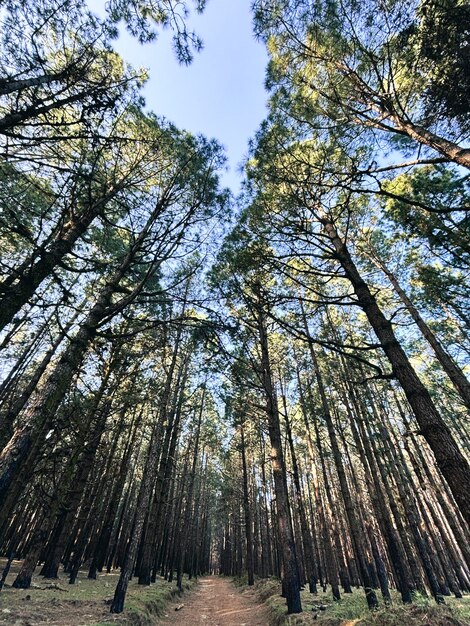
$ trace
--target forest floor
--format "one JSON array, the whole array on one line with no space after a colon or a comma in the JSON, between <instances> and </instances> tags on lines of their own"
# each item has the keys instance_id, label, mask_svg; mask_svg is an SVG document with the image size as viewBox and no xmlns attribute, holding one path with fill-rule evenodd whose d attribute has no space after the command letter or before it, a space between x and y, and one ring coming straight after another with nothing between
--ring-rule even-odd
<instances>
[{"instance_id":1,"label":"forest floor","mask_svg":"<svg viewBox=\"0 0 470 626\"><path fill-rule=\"evenodd\" d=\"M181 597L174 583L170 584L162 580L158 580L156 585L145 587L139 586L136 580L130 581L124 613L112 616L109 611L110 604L119 575L119 570L108 574L99 574L97 580L88 580L86 571L80 572L76 585L68 585L67 575L59 574L59 579L45 579L38 575L34 576L31 588L26 590L14 589L11 585L21 565L21 561L14 561L4 588L0 593L0 626L104 626L117 623L122 626L150 626L155 624L156 616L164 614L166 608L176 597L180 603L184 602L184 593ZM7 561L0 558L0 575ZM187 591L195 583L184 581L184 586Z\"/></svg>"},{"instance_id":2,"label":"forest floor","mask_svg":"<svg viewBox=\"0 0 470 626\"><path fill-rule=\"evenodd\" d=\"M280 595L280 584L275 578L256 581L255 590L259 598L269 610L269 626L295 625L314 626L470 626L470 594L459 600L453 597L446 598L444 606L437 605L432 598L417 597L412 605L404 605L397 591L391 591L393 601L391 606L385 606L378 593L380 606L377 612L369 612L363 589L354 589L352 594L342 594L341 602L333 602L330 591L311 594L306 590L301 592L303 614L287 617L285 601Z\"/></svg>"},{"instance_id":3,"label":"forest floor","mask_svg":"<svg viewBox=\"0 0 470 626\"><path fill-rule=\"evenodd\" d=\"M112 624L123 626L260 626L308 625L314 626L470 626L470 595L460 600L448 598L444 607L437 606L432 600L423 598L410 606L403 606L397 596L392 606L383 608L373 614L368 611L363 592L356 590L349 596L344 595L341 602L333 603L328 592L315 595L302 591L303 614L287 618L285 602L279 595L280 587L278 580L271 579L258 581L253 589L238 581L236 586L230 579L213 576L199 579L198 584L193 581L185 581L185 592L181 597L174 582L170 584L162 580L149 587L140 587L135 580L130 582L125 611L122 615L111 615L108 608L120 573L100 574L95 581L87 579L84 570L76 585L70 586L64 574L57 580L48 580L36 575L29 590L18 590L10 587L21 563L14 562L5 587L0 593L0 626L108 626ZM0 574L6 561L0 558Z\"/></svg>"}]
</instances>

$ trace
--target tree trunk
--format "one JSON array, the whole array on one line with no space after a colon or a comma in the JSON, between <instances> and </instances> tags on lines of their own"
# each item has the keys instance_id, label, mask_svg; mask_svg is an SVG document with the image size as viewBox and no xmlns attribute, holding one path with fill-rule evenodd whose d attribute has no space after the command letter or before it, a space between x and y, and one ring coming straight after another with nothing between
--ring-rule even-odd
<instances>
[{"instance_id":1,"label":"tree trunk","mask_svg":"<svg viewBox=\"0 0 470 626\"><path fill-rule=\"evenodd\" d=\"M74 377L80 368L90 344L95 336L99 324L105 315L116 286L119 281L116 275L113 281L106 285L75 336L71 339L69 345L54 368L40 393L32 404L26 416L24 425L19 426L0 456L0 498L5 495L13 480L21 470L27 457L33 461L35 454L40 448L47 432L53 425L56 412ZM119 272L119 279L123 276ZM4 521L0 516L0 522Z\"/></svg>"},{"instance_id":2,"label":"tree trunk","mask_svg":"<svg viewBox=\"0 0 470 626\"><path fill-rule=\"evenodd\" d=\"M253 531L248 482L248 475L246 455L244 428L242 424L240 428L241 444L241 455L243 475L243 499L245 519L246 549L246 566L248 578L248 585L250 586L254 585L254 570L253 547Z\"/></svg>"},{"instance_id":3,"label":"tree trunk","mask_svg":"<svg viewBox=\"0 0 470 626\"><path fill-rule=\"evenodd\" d=\"M339 589L338 574L339 569L343 570L342 577L342 581L346 586L345 593L351 592L349 578L346 574L346 565L343 559L343 554L341 548L339 534L335 520L331 519L329 512L325 507L322 501L322 496L319 489L318 478L315 479L316 499L316 506L319 511L320 524L323 541L323 546L325 553L325 560L327 577L332 589L333 600L339 601L341 597ZM316 477L317 474L312 436L307 414L307 405L300 376L300 373L297 367L297 378L301 405L307 437L307 444L312 470ZM315 421L315 433L317 441L317 445L321 461L323 475L328 502L331 503L332 499L331 489L326 477L326 469L324 465L324 460L321 443L316 420ZM338 567L337 558L341 559L341 568ZM334 546L337 548L337 555L335 555ZM331 539L331 532L333 535L333 542Z\"/></svg>"},{"instance_id":4,"label":"tree trunk","mask_svg":"<svg viewBox=\"0 0 470 626\"><path fill-rule=\"evenodd\" d=\"M333 222L322 216L321 220L325 231L334 246L336 256L353 287L358 300L358 305L363 309L389 360L394 374L400 383L419 424L421 433L429 444L435 456L437 464L450 487L464 518L470 524L470 467L447 426L439 414L428 392L418 377L396 337L391 323L383 314L369 288L359 273L344 242L339 236Z\"/></svg>"},{"instance_id":5,"label":"tree trunk","mask_svg":"<svg viewBox=\"0 0 470 626\"><path fill-rule=\"evenodd\" d=\"M424 320L404 291L395 276L380 259L374 255L371 257L375 264L387 275L395 291L420 330L423 336L429 343L442 367L448 376L467 408L470 410L470 383L462 370L445 350L442 345Z\"/></svg>"},{"instance_id":6,"label":"tree trunk","mask_svg":"<svg viewBox=\"0 0 470 626\"><path fill-rule=\"evenodd\" d=\"M153 504L143 530L143 539L142 552L139 567L139 585L151 585L151 571L153 560L153 548L155 541L155 531L159 529L159 523L161 511L161 502L165 485L162 475L165 457L171 437L173 431L175 435L173 442L176 446L176 438L179 429L179 412L173 410L168 417L169 407L174 375L179 354L182 328L178 327L170 365L167 376L160 404L160 411L162 423L168 419L168 423L162 448L162 455L155 488ZM179 370L178 383L182 376L184 385L189 362L187 359ZM179 397L176 389L175 398ZM184 302L183 311L186 305ZM177 417L178 423L175 423Z\"/></svg>"},{"instance_id":7,"label":"tree trunk","mask_svg":"<svg viewBox=\"0 0 470 626\"><path fill-rule=\"evenodd\" d=\"M29 400L52 359L59 346L68 333L73 324L76 315L62 331L52 345L47 351L33 373L26 386L17 398L16 397L0 415L1 424L0 431L0 450L2 450L11 438L13 434L13 425L16 419Z\"/></svg>"},{"instance_id":8,"label":"tree trunk","mask_svg":"<svg viewBox=\"0 0 470 626\"><path fill-rule=\"evenodd\" d=\"M317 575L317 571L314 554L312 540L308 526L300 478L299 466L296 455L290 422L287 409L287 404L285 396L281 389L287 437L288 441L292 464L295 493L295 500L297 504L303 546L305 558L306 574L306 578L309 585L309 592L315 594L317 591L316 585Z\"/></svg>"},{"instance_id":9,"label":"tree trunk","mask_svg":"<svg viewBox=\"0 0 470 626\"><path fill-rule=\"evenodd\" d=\"M141 539L145 518L148 508L156 476L158 459L161 440L161 424L159 420L156 420L153 426L151 438L145 467L139 491L135 518L129 544L122 564L120 577L116 587L114 596L110 610L111 613L121 613L124 608L125 598Z\"/></svg>"},{"instance_id":10,"label":"tree trunk","mask_svg":"<svg viewBox=\"0 0 470 626\"><path fill-rule=\"evenodd\" d=\"M199 445L201 433L201 428L203 412L205 407L206 389L206 384L204 383L201 396L201 402L198 415L198 420L196 426L196 430L194 447L192 468L190 473L184 518L179 549L179 556L177 564L177 585L180 591L182 591L182 582L184 563L188 542L190 538L190 534L192 518L193 495L199 451Z\"/></svg>"},{"instance_id":11,"label":"tree trunk","mask_svg":"<svg viewBox=\"0 0 470 626\"><path fill-rule=\"evenodd\" d=\"M44 279L51 275L54 269L73 248L76 242L84 233L110 200L117 194L118 185L105 192L104 196L68 220L64 217L64 223L59 232L47 248L41 248L40 253L35 252L33 257L22 264L22 271L16 271L12 279L7 279L0 284L0 292L2 296L0 300L0 330L4 328L13 318L16 313L28 302Z\"/></svg>"},{"instance_id":12,"label":"tree trunk","mask_svg":"<svg viewBox=\"0 0 470 626\"><path fill-rule=\"evenodd\" d=\"M291 526L285 465L284 463L280 425L277 401L272 377L265 317L260 307L256 313L261 353L262 367L262 381L266 399L266 410L268 418L268 427L271 446L271 451L270 455L274 479L277 513L276 518L283 568L283 583L286 594L287 605L289 614L302 612L294 539Z\"/></svg>"},{"instance_id":13,"label":"tree trunk","mask_svg":"<svg viewBox=\"0 0 470 626\"><path fill-rule=\"evenodd\" d=\"M357 518L346 477L345 471L327 398L326 392L318 362L312 343L309 341L310 353L319 391L323 412L323 416L325 420L330 440L331 448L341 488L341 493L344 501L346 513L350 528L355 553L358 560L359 567L368 605L371 610L375 610L378 606L378 601L376 596L365 560L365 556L363 544L363 530Z\"/></svg>"}]
</instances>

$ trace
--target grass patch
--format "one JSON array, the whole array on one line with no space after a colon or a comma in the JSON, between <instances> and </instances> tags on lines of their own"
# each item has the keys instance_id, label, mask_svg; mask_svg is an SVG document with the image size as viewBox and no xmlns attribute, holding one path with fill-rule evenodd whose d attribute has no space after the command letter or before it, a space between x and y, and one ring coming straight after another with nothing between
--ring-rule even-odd
<instances>
[{"instance_id":1,"label":"grass patch","mask_svg":"<svg viewBox=\"0 0 470 626\"><path fill-rule=\"evenodd\" d=\"M175 582L169 583L159 578L156 583L148 587L137 585L137 578L130 582L126 599L124 613L113 616L109 611L110 605L119 576L119 571L99 574L96 580L88 580L86 571L81 572L76 584L69 586L67 576L61 573L58 580L48 580L36 575L33 580L33 586L26 590L14 589L11 585L21 564L15 561L5 587L0 593L0 626L32 626L36 624L46 624L50 626L114 626L152 626L157 618L163 615L169 603L180 595ZM185 579L182 586L187 590L195 584L195 580L189 581ZM3 564L0 558L0 571Z\"/></svg>"},{"instance_id":2,"label":"grass patch","mask_svg":"<svg viewBox=\"0 0 470 626\"><path fill-rule=\"evenodd\" d=\"M155 618L162 617L165 613L169 604L176 598L182 595L178 589L175 582L170 584L163 580L158 580L156 584L145 588L136 588L137 585L131 590L127 597L125 612L129 626L152 626L155 622ZM196 581L183 580L183 593L193 587ZM100 626L96 624L92 626Z\"/></svg>"},{"instance_id":3,"label":"grass patch","mask_svg":"<svg viewBox=\"0 0 470 626\"><path fill-rule=\"evenodd\" d=\"M247 574L242 576L237 576L232 578L232 581L235 587L243 587L248 586L248 578Z\"/></svg>"},{"instance_id":4,"label":"grass patch","mask_svg":"<svg viewBox=\"0 0 470 626\"><path fill-rule=\"evenodd\" d=\"M393 601L392 606L385 606L382 602L378 611L369 612L363 590L354 590L352 594L343 594L340 602L334 602L330 591L314 595L305 590L301 593L303 610L303 614L287 616L286 601L280 595L280 582L274 578L255 582L255 590L260 600L266 604L270 615L270 626L295 626L299 625L340 626L470 626L470 594L462 599L446 598L446 606L437 605L432 598L417 597L413 605L403 605L399 593L392 593ZM320 606L328 607L324 610L319 610Z\"/></svg>"}]
</instances>

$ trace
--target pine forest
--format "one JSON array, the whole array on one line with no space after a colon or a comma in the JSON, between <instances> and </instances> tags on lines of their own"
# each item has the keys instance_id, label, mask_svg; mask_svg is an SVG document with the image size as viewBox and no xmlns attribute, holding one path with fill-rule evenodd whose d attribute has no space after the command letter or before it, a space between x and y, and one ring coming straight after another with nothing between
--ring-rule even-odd
<instances>
[{"instance_id":1,"label":"pine forest","mask_svg":"<svg viewBox=\"0 0 470 626\"><path fill-rule=\"evenodd\" d=\"M228 156L220 140L182 129L146 104L143 92L150 76L116 51L122 31L143 55L158 55L160 32L170 32L174 57L193 72L204 44L190 19L206 12L206 0L0 0L0 624L15 626L193 625L258 626L317 623L326 626L469 626L470 614L470 2L460 0L252 0L249 29L268 59L264 80L267 109L254 134L246 137L239 191L224 184Z\"/></svg>"}]
</instances>

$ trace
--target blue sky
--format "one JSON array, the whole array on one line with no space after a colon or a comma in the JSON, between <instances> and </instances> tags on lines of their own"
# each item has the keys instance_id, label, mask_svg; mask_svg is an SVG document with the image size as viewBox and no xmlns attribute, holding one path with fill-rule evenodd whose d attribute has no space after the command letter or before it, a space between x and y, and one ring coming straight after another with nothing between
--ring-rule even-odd
<instances>
[{"instance_id":1,"label":"blue sky","mask_svg":"<svg viewBox=\"0 0 470 626\"><path fill-rule=\"evenodd\" d=\"M115 45L117 51L135 67L148 67L150 77L144 91L147 107L170 120L180 127L218 139L226 149L229 160L229 171L223 178L223 182L237 192L241 178L237 168L247 152L247 142L265 116L266 93L264 89L264 79L267 57L264 46L254 40L251 27L250 0L208 0L206 9L202 15L191 14L189 24L204 41L204 49L196 55L191 66L180 66L176 60L171 45L171 32L162 31L157 40L149 44L141 45L124 31ZM100 0L89 0L89 6L94 10L101 13L104 2Z\"/></svg>"}]
</instances>

